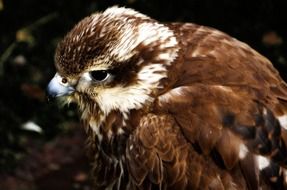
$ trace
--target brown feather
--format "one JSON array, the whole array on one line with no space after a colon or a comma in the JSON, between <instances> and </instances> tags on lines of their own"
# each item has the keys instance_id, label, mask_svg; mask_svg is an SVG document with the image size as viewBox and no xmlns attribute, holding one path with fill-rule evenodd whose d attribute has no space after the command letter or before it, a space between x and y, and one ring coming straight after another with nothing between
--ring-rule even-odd
<instances>
[{"instance_id":1,"label":"brown feather","mask_svg":"<svg viewBox=\"0 0 287 190\"><path fill-rule=\"evenodd\" d=\"M247 45L215 29L188 23L179 23L161 24L154 20L130 9L112 7L105 12L92 15L84 19L72 29L58 45L55 58L57 71L60 77L65 77L69 85L74 85L75 92L69 95L69 100L78 103L88 135L88 142L93 162L95 189L257 189L271 189L286 188L287 178L287 97L287 86L273 67L271 62ZM90 72L96 70L104 70L113 76L106 81L95 81L89 78Z\"/></svg>"}]
</instances>

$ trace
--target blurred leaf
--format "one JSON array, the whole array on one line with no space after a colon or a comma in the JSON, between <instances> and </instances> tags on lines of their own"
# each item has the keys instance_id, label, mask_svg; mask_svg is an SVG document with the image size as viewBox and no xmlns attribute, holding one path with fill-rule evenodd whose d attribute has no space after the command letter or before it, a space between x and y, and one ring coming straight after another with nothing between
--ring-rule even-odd
<instances>
[{"instance_id":1,"label":"blurred leaf","mask_svg":"<svg viewBox=\"0 0 287 190\"><path fill-rule=\"evenodd\" d=\"M48 169L51 170L59 170L61 166L59 164L53 163L49 163L48 165Z\"/></svg>"},{"instance_id":2,"label":"blurred leaf","mask_svg":"<svg viewBox=\"0 0 287 190\"><path fill-rule=\"evenodd\" d=\"M74 176L74 180L78 182L83 182L87 180L88 180L88 176L85 172L81 171L79 172Z\"/></svg>"},{"instance_id":3,"label":"blurred leaf","mask_svg":"<svg viewBox=\"0 0 287 190\"><path fill-rule=\"evenodd\" d=\"M0 0L0 11L4 10L4 7L3 0Z\"/></svg>"},{"instance_id":4,"label":"blurred leaf","mask_svg":"<svg viewBox=\"0 0 287 190\"><path fill-rule=\"evenodd\" d=\"M279 56L278 59L278 63L279 63L283 65L287 65L287 62L285 57L281 56Z\"/></svg>"},{"instance_id":5,"label":"blurred leaf","mask_svg":"<svg viewBox=\"0 0 287 190\"><path fill-rule=\"evenodd\" d=\"M44 132L43 131L41 127L34 122L33 121L29 121L27 122L22 125L22 129L35 132L40 133Z\"/></svg>"},{"instance_id":6,"label":"blurred leaf","mask_svg":"<svg viewBox=\"0 0 287 190\"><path fill-rule=\"evenodd\" d=\"M19 42L25 42L29 44L30 45L34 44L35 40L30 31L29 30L24 28L25 29L21 29L16 32L16 41Z\"/></svg>"},{"instance_id":7,"label":"blurred leaf","mask_svg":"<svg viewBox=\"0 0 287 190\"><path fill-rule=\"evenodd\" d=\"M136 0L127 0L128 5L129 4L132 4L136 2Z\"/></svg>"},{"instance_id":8,"label":"blurred leaf","mask_svg":"<svg viewBox=\"0 0 287 190\"><path fill-rule=\"evenodd\" d=\"M10 56L15 48L16 47L16 43L14 41L4 52L0 57L0 77L4 75L4 64Z\"/></svg>"},{"instance_id":9,"label":"blurred leaf","mask_svg":"<svg viewBox=\"0 0 287 190\"><path fill-rule=\"evenodd\" d=\"M21 66L26 64L27 62L26 57L23 55L18 55L13 59L13 63L16 65L20 65Z\"/></svg>"},{"instance_id":10,"label":"blurred leaf","mask_svg":"<svg viewBox=\"0 0 287 190\"><path fill-rule=\"evenodd\" d=\"M36 99L40 101L44 101L45 99L45 94L44 90L40 88L40 87L36 85L28 84L25 83L21 85L21 89L25 95L33 99Z\"/></svg>"},{"instance_id":11,"label":"blurred leaf","mask_svg":"<svg viewBox=\"0 0 287 190\"><path fill-rule=\"evenodd\" d=\"M262 43L267 46L277 46L281 45L283 41L282 38L283 37L280 37L275 31L271 31L269 32L268 32L264 34L262 39Z\"/></svg>"}]
</instances>

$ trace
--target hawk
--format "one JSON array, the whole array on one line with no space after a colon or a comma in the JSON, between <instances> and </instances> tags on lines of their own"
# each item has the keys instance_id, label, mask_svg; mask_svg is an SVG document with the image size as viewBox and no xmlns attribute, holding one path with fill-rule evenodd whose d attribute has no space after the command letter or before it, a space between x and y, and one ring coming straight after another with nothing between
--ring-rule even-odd
<instances>
[{"instance_id":1,"label":"hawk","mask_svg":"<svg viewBox=\"0 0 287 190\"><path fill-rule=\"evenodd\" d=\"M74 102L78 105L87 134L89 151L92 160L94 189L140 189L147 190L163 189L281 189L286 188L287 176L287 87L269 60L244 43L222 32L212 28L189 23L161 23L132 9L112 6L103 12L93 14L80 21L58 44L55 55L55 65L57 72L48 85L47 92L50 97L60 97L67 103Z\"/></svg>"}]
</instances>

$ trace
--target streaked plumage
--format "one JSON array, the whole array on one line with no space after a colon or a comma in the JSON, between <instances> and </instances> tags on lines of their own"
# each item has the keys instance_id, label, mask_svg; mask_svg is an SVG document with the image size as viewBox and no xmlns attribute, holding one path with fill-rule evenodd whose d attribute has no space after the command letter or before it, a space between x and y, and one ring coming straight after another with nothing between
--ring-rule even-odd
<instances>
[{"instance_id":1,"label":"streaked plumage","mask_svg":"<svg viewBox=\"0 0 287 190\"><path fill-rule=\"evenodd\" d=\"M188 23L176 23L162 24L138 12L125 8L112 7L101 13L94 14L80 21L64 38L59 44L56 51L55 62L57 73L48 86L50 96L64 96L67 102L76 102L79 106L81 116L87 131L90 156L93 160L93 181L96 189L273 189L286 189L287 143L287 86L273 67L270 61L245 44L215 29Z\"/></svg>"}]
</instances>

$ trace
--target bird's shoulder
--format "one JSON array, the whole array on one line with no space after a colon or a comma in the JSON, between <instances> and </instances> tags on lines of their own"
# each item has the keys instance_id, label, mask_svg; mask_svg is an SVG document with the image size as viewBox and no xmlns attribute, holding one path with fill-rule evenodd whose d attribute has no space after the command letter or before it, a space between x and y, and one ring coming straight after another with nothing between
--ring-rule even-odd
<instances>
[{"instance_id":1,"label":"bird's shoulder","mask_svg":"<svg viewBox=\"0 0 287 190\"><path fill-rule=\"evenodd\" d=\"M223 32L213 28L194 24L192 23L175 23L167 25L174 31L180 47L180 51L179 55L182 56L181 62L180 77L177 82L177 85L184 85L194 83L214 84L237 85L256 85L265 87L272 85L280 85L283 81L280 77L278 71L273 67L271 62L247 44L236 39Z\"/></svg>"},{"instance_id":2,"label":"bird's shoulder","mask_svg":"<svg viewBox=\"0 0 287 190\"><path fill-rule=\"evenodd\" d=\"M272 109L266 105L249 97L249 93L241 89L212 85L194 84L196 85L177 87L158 97L153 112L141 117L138 125L134 132L129 138L127 145L127 161L130 172L137 185L150 184L158 185L164 184L170 187L179 188L196 188L211 184L220 189L232 188L237 189L244 189L248 187L252 189L268 184L274 187L282 187L282 178L286 160L287 151L285 146L286 142L286 129L281 124Z\"/></svg>"}]
</instances>

